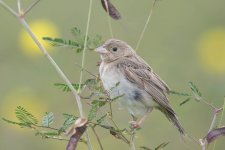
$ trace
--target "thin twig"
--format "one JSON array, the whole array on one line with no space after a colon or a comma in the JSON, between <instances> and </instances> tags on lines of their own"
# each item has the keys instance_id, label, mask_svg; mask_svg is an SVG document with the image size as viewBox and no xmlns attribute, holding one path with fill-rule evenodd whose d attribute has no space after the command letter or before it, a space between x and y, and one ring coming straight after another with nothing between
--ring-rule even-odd
<instances>
[{"instance_id":1,"label":"thin twig","mask_svg":"<svg viewBox=\"0 0 225 150\"><path fill-rule=\"evenodd\" d=\"M218 125L219 128L221 126L224 115L225 107L225 96L224 99L222 110L223 108L222 112ZM213 150L215 150L217 141L215 141L213 146Z\"/></svg>"},{"instance_id":2,"label":"thin twig","mask_svg":"<svg viewBox=\"0 0 225 150\"><path fill-rule=\"evenodd\" d=\"M20 0L17 0L18 13L21 14L21 4Z\"/></svg>"},{"instance_id":3,"label":"thin twig","mask_svg":"<svg viewBox=\"0 0 225 150\"><path fill-rule=\"evenodd\" d=\"M0 0L0 4L8 11L14 16L17 18L18 18L18 14L10 7L2 0Z\"/></svg>"},{"instance_id":4,"label":"thin twig","mask_svg":"<svg viewBox=\"0 0 225 150\"><path fill-rule=\"evenodd\" d=\"M82 60L81 69L82 67L80 74L80 80L79 85L81 85L83 78L83 71L85 60L86 52L87 44L89 29L90 25L90 21L92 8L92 0L90 0L89 6L88 17L87 21L86 32L84 42L84 46L82 54ZM78 91L80 94L81 87L82 86L79 86Z\"/></svg>"},{"instance_id":5,"label":"thin twig","mask_svg":"<svg viewBox=\"0 0 225 150\"><path fill-rule=\"evenodd\" d=\"M29 11L30 13L30 9L31 11L35 5L36 6L40 1L41 0L37 0L35 1L28 6L29 7L25 9L27 10L25 10L23 15L26 15Z\"/></svg>"},{"instance_id":6,"label":"thin twig","mask_svg":"<svg viewBox=\"0 0 225 150\"><path fill-rule=\"evenodd\" d=\"M98 78L98 77L89 71L84 67L83 67L77 63L75 61L75 65L80 68L80 69L85 71L92 76L96 78Z\"/></svg>"},{"instance_id":7,"label":"thin twig","mask_svg":"<svg viewBox=\"0 0 225 150\"><path fill-rule=\"evenodd\" d=\"M94 127L91 127L94 134L95 135L101 150L103 150L103 147L100 139Z\"/></svg>"},{"instance_id":8,"label":"thin twig","mask_svg":"<svg viewBox=\"0 0 225 150\"><path fill-rule=\"evenodd\" d=\"M205 102L203 103L210 107L214 110L219 109L207 101L203 99L200 101Z\"/></svg>"},{"instance_id":9,"label":"thin twig","mask_svg":"<svg viewBox=\"0 0 225 150\"><path fill-rule=\"evenodd\" d=\"M143 38L145 32L147 28L152 17L153 10L157 0L153 0L155 1L153 3L150 11L147 19L143 29L140 36L136 46L136 49L135 50L137 51Z\"/></svg>"},{"instance_id":10,"label":"thin twig","mask_svg":"<svg viewBox=\"0 0 225 150\"><path fill-rule=\"evenodd\" d=\"M87 46L88 36L89 31L90 23L92 8L92 0L90 0L89 6L88 17L87 21L86 32L84 41L84 45L82 57L82 62L81 66L82 68L80 74L80 78L78 92L79 94L81 91L81 85L83 78L83 71L85 60ZM86 131L85 133L87 141L88 149L91 150L93 149L92 146L88 132Z\"/></svg>"},{"instance_id":11,"label":"thin twig","mask_svg":"<svg viewBox=\"0 0 225 150\"><path fill-rule=\"evenodd\" d=\"M135 141L136 129L132 129L131 133L130 142L130 149L132 150L136 150L135 143Z\"/></svg>"},{"instance_id":12,"label":"thin twig","mask_svg":"<svg viewBox=\"0 0 225 150\"><path fill-rule=\"evenodd\" d=\"M113 34L111 21L109 9L108 1L106 0L104 0L105 6L106 6L106 10L108 14L107 17L108 21L109 31L112 39L114 37Z\"/></svg>"},{"instance_id":13,"label":"thin twig","mask_svg":"<svg viewBox=\"0 0 225 150\"><path fill-rule=\"evenodd\" d=\"M52 139L54 139L62 141L70 141L67 139L55 136L51 136L45 135L45 138Z\"/></svg>"},{"instance_id":14,"label":"thin twig","mask_svg":"<svg viewBox=\"0 0 225 150\"><path fill-rule=\"evenodd\" d=\"M2 1L0 1L0 4L5 8L13 15L18 19L30 36L37 45L39 48L47 58L56 70L60 76L66 83L71 90L76 100L80 114L81 117L85 117L84 116L82 105L80 98L78 94L74 88L69 80L56 63L53 59L49 54L45 48L40 42L27 23L24 17L26 16L18 16L18 14L5 3Z\"/></svg>"}]
</instances>

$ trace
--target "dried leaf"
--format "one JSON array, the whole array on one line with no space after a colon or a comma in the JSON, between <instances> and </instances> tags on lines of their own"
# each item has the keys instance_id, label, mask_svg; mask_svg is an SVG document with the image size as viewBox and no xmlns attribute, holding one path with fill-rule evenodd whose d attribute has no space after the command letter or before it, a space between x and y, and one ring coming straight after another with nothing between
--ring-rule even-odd
<instances>
[{"instance_id":1,"label":"dried leaf","mask_svg":"<svg viewBox=\"0 0 225 150\"><path fill-rule=\"evenodd\" d=\"M207 134L205 138L209 144L210 143L213 142L213 141L223 135L224 137L225 133L225 127L220 127L222 128L218 128L211 131Z\"/></svg>"},{"instance_id":2,"label":"dried leaf","mask_svg":"<svg viewBox=\"0 0 225 150\"><path fill-rule=\"evenodd\" d=\"M102 5L105 11L109 13L109 14L113 19L117 20L121 19L121 14L120 13L116 8L110 1L111 0L101 0Z\"/></svg>"}]
</instances>

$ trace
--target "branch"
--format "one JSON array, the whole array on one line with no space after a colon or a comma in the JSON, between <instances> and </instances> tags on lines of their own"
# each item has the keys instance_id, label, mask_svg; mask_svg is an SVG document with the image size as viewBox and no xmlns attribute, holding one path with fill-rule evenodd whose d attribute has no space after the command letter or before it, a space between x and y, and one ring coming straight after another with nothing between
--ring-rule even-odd
<instances>
[{"instance_id":1,"label":"branch","mask_svg":"<svg viewBox=\"0 0 225 150\"><path fill-rule=\"evenodd\" d=\"M72 136L70 138L69 142L68 142L66 150L76 150L77 145L81 137L86 130L87 128L87 120L82 118L79 119L75 122L74 127L73 127L70 129L68 134L71 134L72 131Z\"/></svg>"}]
</instances>

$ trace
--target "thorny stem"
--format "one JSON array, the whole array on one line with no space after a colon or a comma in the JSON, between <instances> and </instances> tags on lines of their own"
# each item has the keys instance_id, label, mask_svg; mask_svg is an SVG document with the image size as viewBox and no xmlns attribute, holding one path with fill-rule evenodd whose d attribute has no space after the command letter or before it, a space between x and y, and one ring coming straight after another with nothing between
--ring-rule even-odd
<instances>
[{"instance_id":1,"label":"thorny stem","mask_svg":"<svg viewBox=\"0 0 225 150\"><path fill-rule=\"evenodd\" d=\"M153 10L155 5L157 1L158 0L154 0L153 5L152 3L152 7L150 11L146 22L140 36L135 49L137 51L143 38L145 32L147 28L152 17Z\"/></svg>"}]
</instances>

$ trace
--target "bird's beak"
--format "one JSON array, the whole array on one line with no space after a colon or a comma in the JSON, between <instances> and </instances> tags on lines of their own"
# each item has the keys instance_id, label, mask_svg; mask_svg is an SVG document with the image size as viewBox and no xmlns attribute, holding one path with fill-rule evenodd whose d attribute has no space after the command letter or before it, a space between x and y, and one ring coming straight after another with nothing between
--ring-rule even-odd
<instances>
[{"instance_id":1,"label":"bird's beak","mask_svg":"<svg viewBox=\"0 0 225 150\"><path fill-rule=\"evenodd\" d=\"M107 54L109 52L103 47L99 47L95 49L95 52L102 54Z\"/></svg>"}]
</instances>

